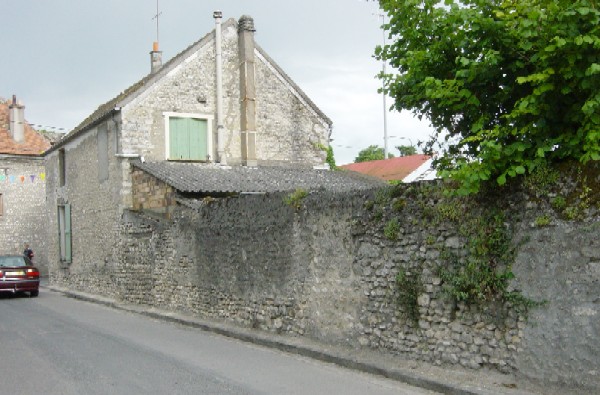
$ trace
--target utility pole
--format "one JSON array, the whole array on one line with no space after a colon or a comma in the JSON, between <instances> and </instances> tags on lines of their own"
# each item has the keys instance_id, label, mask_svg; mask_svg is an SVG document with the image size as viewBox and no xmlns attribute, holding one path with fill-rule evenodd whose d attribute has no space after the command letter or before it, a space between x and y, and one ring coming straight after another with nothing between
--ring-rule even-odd
<instances>
[{"instance_id":1,"label":"utility pole","mask_svg":"<svg viewBox=\"0 0 600 395\"><path fill-rule=\"evenodd\" d=\"M388 142L387 119L387 113L388 111L386 101L385 85L385 81L386 80L382 79L382 85L383 107L383 116L384 138L384 159L388 158ZM385 34L385 30L383 26L385 23L385 14L381 13L379 15L381 19L382 23L381 30L382 28L383 44L384 48L386 44ZM385 75L386 71L386 63L385 59L382 59L382 74Z\"/></svg>"}]
</instances>

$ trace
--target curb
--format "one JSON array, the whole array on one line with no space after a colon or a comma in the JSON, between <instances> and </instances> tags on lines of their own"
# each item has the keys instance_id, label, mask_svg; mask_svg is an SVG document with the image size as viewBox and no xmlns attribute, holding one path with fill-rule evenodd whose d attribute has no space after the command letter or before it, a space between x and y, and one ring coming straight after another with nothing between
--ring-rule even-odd
<instances>
[{"instance_id":1,"label":"curb","mask_svg":"<svg viewBox=\"0 0 600 395\"><path fill-rule=\"evenodd\" d=\"M106 306L114 309L133 313L202 330L238 340L295 354L366 373L380 376L424 389L451 395L488 395L496 392L477 389L472 389L422 376L411 371L388 367L381 364L355 359L347 355L332 351L327 351L324 346L308 346L304 344L294 344L294 339L276 339L277 335L271 334L267 335L254 331L235 328L182 315L154 309L122 304L108 298L66 290L61 288L46 285L42 287L54 292L60 293L67 297Z\"/></svg>"}]
</instances>

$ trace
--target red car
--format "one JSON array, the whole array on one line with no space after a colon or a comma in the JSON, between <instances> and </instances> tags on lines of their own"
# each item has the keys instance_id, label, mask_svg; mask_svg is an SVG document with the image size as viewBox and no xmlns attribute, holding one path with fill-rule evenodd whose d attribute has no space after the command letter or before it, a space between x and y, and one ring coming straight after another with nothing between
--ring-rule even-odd
<instances>
[{"instance_id":1,"label":"red car","mask_svg":"<svg viewBox=\"0 0 600 395\"><path fill-rule=\"evenodd\" d=\"M14 293L21 292L29 292L31 297L37 297L39 293L39 271L28 258L22 255L0 255L0 292L10 292Z\"/></svg>"}]
</instances>

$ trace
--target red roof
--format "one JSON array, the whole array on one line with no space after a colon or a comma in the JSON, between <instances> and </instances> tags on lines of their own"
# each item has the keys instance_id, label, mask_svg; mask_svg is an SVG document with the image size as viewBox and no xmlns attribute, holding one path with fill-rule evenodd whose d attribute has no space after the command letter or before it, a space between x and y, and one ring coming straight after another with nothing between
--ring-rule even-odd
<instances>
[{"instance_id":1,"label":"red roof","mask_svg":"<svg viewBox=\"0 0 600 395\"><path fill-rule=\"evenodd\" d=\"M422 165L432 156L421 154L420 154L387 159L348 164L340 166L341 168L358 172L364 174L370 175L385 180L402 180Z\"/></svg>"},{"instance_id":2,"label":"red roof","mask_svg":"<svg viewBox=\"0 0 600 395\"><path fill-rule=\"evenodd\" d=\"M0 99L0 154L29 155L41 155L51 146L48 140L38 133L28 124L24 124L25 142L21 144L17 143L10 135L9 126L9 103L4 100Z\"/></svg>"}]
</instances>

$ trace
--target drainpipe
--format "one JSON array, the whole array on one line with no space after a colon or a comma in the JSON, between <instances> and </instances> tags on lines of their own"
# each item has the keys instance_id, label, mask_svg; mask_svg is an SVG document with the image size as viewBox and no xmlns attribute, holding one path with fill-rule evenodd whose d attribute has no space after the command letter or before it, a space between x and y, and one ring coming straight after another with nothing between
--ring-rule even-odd
<instances>
[{"instance_id":1,"label":"drainpipe","mask_svg":"<svg viewBox=\"0 0 600 395\"><path fill-rule=\"evenodd\" d=\"M223 108L222 65L222 39L221 26L222 12L217 10L213 14L215 21L215 36L216 64L216 88L217 132L217 146L218 162L222 165L227 165L224 144Z\"/></svg>"}]
</instances>

